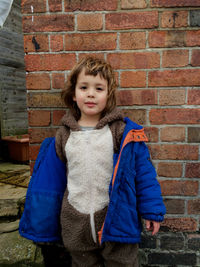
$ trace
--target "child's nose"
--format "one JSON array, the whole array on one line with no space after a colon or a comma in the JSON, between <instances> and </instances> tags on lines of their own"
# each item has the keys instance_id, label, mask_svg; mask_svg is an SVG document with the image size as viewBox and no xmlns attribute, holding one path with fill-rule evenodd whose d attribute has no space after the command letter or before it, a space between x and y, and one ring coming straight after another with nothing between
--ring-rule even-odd
<instances>
[{"instance_id":1,"label":"child's nose","mask_svg":"<svg viewBox=\"0 0 200 267\"><path fill-rule=\"evenodd\" d=\"M91 87L90 89L89 87L88 94L89 97L93 97L94 95L94 88Z\"/></svg>"}]
</instances>

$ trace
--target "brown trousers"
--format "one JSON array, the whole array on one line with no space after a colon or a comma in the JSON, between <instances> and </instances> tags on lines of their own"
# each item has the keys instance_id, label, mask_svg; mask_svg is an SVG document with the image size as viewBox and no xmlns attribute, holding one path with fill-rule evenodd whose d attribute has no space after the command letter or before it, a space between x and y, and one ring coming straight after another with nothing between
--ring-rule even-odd
<instances>
[{"instance_id":1,"label":"brown trousers","mask_svg":"<svg viewBox=\"0 0 200 267\"><path fill-rule=\"evenodd\" d=\"M137 257L138 251L138 244L128 244L113 242L106 242L101 245L100 246L99 242L95 243L92 237L90 222L90 218L88 214L83 214L78 211L72 206L69 203L67 199L67 192L64 196L62 208L61 213L61 218L62 234L63 242L66 248L70 252L72 259L72 267L101 267L105 266L112 267L138 267L138 261ZM107 207L102 210L96 212L94 218L95 222L96 234L98 234L103 224L106 215ZM98 241L98 235L97 238Z\"/></svg>"}]
</instances>

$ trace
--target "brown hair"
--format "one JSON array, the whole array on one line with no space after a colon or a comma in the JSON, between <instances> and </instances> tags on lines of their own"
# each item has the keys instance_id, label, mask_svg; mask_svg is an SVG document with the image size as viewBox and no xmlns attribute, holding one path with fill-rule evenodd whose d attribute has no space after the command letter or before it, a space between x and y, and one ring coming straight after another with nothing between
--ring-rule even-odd
<instances>
[{"instance_id":1,"label":"brown hair","mask_svg":"<svg viewBox=\"0 0 200 267\"><path fill-rule=\"evenodd\" d=\"M110 112L116 107L116 97L115 93L117 85L115 79L115 75L113 70L111 66L105 61L104 60L93 57L85 57L76 64L73 68L68 78L68 80L64 89L61 94L61 96L65 103L70 109L76 118L79 119L80 117L80 111L76 103L73 99L73 98L75 94L75 89L78 77L81 71L85 68L85 74L95 76L99 74L102 77L107 81L108 85L108 97L106 107L103 113Z\"/></svg>"}]
</instances>

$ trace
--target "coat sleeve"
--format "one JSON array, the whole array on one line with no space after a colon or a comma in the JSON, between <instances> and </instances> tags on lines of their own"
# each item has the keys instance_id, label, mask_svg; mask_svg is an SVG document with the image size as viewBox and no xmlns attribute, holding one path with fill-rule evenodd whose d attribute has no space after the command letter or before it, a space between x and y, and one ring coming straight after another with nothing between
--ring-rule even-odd
<instances>
[{"instance_id":1,"label":"coat sleeve","mask_svg":"<svg viewBox=\"0 0 200 267\"><path fill-rule=\"evenodd\" d=\"M156 178L157 175L154 167L151 161L149 150L144 142L138 142L137 145L138 146L136 151L135 160L136 180L135 178L136 187L137 203L137 207L143 219L151 220L160 222L163 221L166 210L162 198L160 185Z\"/></svg>"}]
</instances>

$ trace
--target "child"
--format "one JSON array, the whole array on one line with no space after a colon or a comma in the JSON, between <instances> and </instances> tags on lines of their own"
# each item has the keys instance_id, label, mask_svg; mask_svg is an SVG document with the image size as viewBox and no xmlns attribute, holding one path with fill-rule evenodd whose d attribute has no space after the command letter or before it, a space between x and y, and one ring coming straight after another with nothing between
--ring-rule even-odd
<instances>
[{"instance_id":1,"label":"child","mask_svg":"<svg viewBox=\"0 0 200 267\"><path fill-rule=\"evenodd\" d=\"M138 266L137 258L138 242L140 242L141 226L140 216L146 220L146 227L154 235L158 232L165 210L161 195L159 184L156 179L156 172L151 162L149 153L144 141L147 141L143 128L122 115L116 107L116 98L115 94L116 86L114 73L110 65L102 60L90 57L86 57L75 66L70 74L66 88L61 95L70 111L62 118L62 125L57 132L55 144L57 156L66 164L67 176L67 184L62 203L61 214L61 220L62 238L65 246L72 256L72 266L115 266Z\"/></svg>"}]
</instances>

